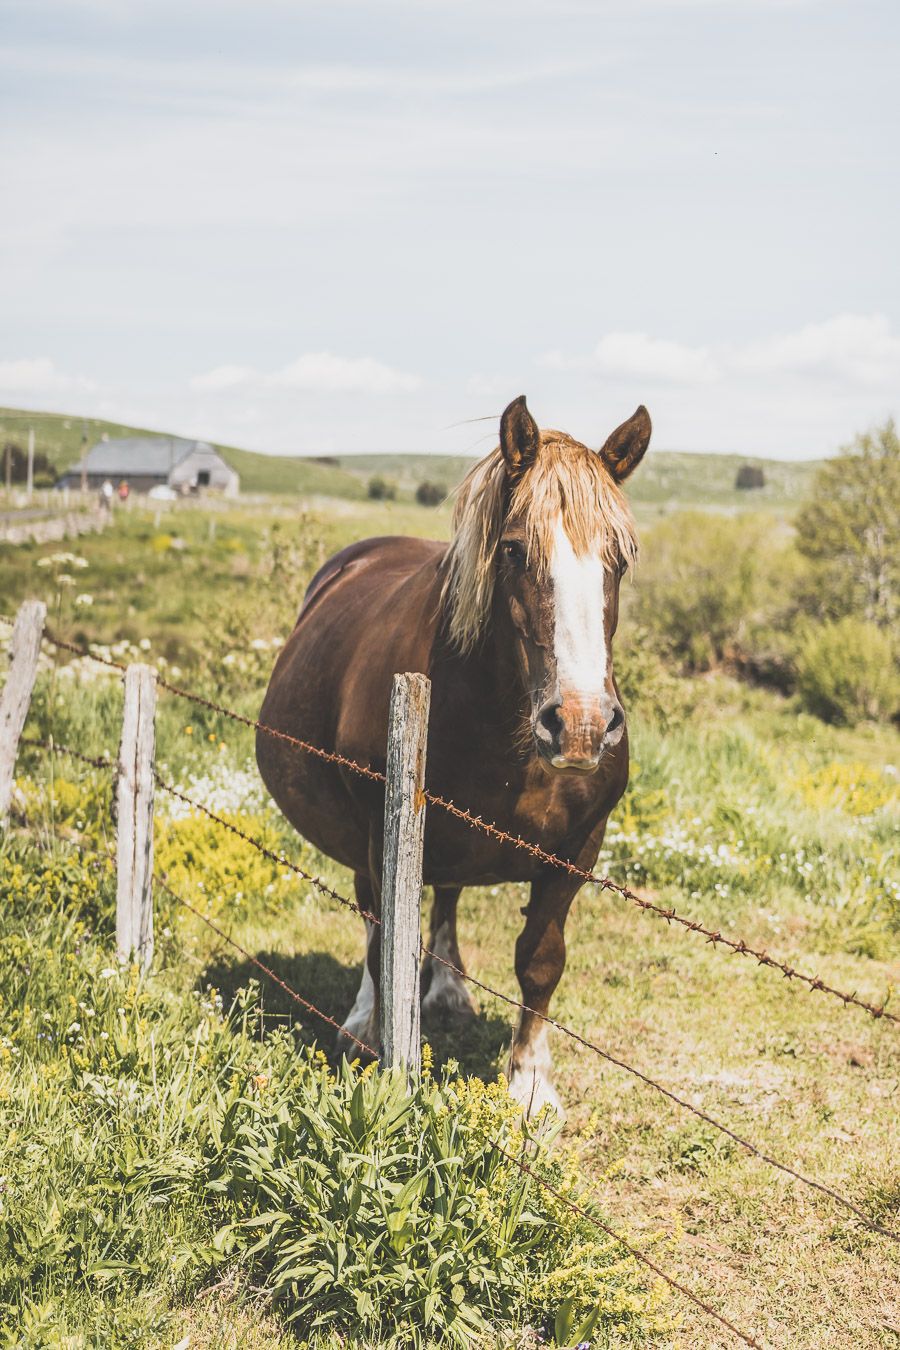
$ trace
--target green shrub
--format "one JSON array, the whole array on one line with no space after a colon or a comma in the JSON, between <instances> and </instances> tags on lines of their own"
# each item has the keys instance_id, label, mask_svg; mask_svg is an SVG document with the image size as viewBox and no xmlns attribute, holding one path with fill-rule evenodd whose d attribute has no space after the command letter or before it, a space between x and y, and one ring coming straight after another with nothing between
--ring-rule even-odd
<instances>
[{"instance_id":1,"label":"green shrub","mask_svg":"<svg viewBox=\"0 0 900 1350\"><path fill-rule=\"evenodd\" d=\"M446 489L440 485L425 479L416 487L415 498L417 503L426 506L438 506L444 501L447 495Z\"/></svg>"},{"instance_id":2,"label":"green shrub","mask_svg":"<svg viewBox=\"0 0 900 1350\"><path fill-rule=\"evenodd\" d=\"M379 475L375 475L369 480L367 488L367 494L370 500L393 500L396 496L396 489L394 484Z\"/></svg>"},{"instance_id":3,"label":"green shrub","mask_svg":"<svg viewBox=\"0 0 900 1350\"><path fill-rule=\"evenodd\" d=\"M665 727L678 723L688 714L692 699L691 682L679 677L674 659L661 656L655 646L651 635L644 629L636 625L629 625L616 644L615 675L620 696L627 713L635 712L642 717L648 717Z\"/></svg>"},{"instance_id":4,"label":"green shrub","mask_svg":"<svg viewBox=\"0 0 900 1350\"><path fill-rule=\"evenodd\" d=\"M208 1190L220 1200L224 1222L212 1243L267 1289L287 1321L309 1332L357 1333L394 1345L496 1345L498 1329L557 1322L567 1339L581 1340L600 1325L630 1328L640 1316L647 1326L658 1295L638 1296L615 1244L523 1172L495 1143L514 1156L525 1150L529 1167L562 1194L576 1190L574 1153L561 1149L550 1152L547 1130L527 1131L502 1082L488 1087L477 1080L423 1078L409 1094L403 1075L342 1068L335 1075L322 1060L282 1058L277 1080L260 1073L216 1094L209 1111Z\"/></svg>"},{"instance_id":5,"label":"green shrub","mask_svg":"<svg viewBox=\"0 0 900 1350\"><path fill-rule=\"evenodd\" d=\"M743 623L754 605L761 569L771 544L767 537L772 526L755 518L733 519L685 511L660 522L643 540L633 596L624 594L630 621L640 624L660 650L673 656L688 670L699 671L713 667L740 636Z\"/></svg>"},{"instance_id":6,"label":"green shrub","mask_svg":"<svg viewBox=\"0 0 900 1350\"><path fill-rule=\"evenodd\" d=\"M886 630L896 623L900 601L900 441L893 419L860 436L838 455L825 461L817 471L808 500L796 520L798 549L812 562L811 583L806 589L804 599L807 612L829 619L858 615Z\"/></svg>"},{"instance_id":7,"label":"green shrub","mask_svg":"<svg viewBox=\"0 0 900 1350\"><path fill-rule=\"evenodd\" d=\"M865 719L882 720L894 717L900 708L900 680L889 636L872 624L847 616L837 621L808 629L800 642L796 660L799 697L808 710L828 721L852 724Z\"/></svg>"}]
</instances>

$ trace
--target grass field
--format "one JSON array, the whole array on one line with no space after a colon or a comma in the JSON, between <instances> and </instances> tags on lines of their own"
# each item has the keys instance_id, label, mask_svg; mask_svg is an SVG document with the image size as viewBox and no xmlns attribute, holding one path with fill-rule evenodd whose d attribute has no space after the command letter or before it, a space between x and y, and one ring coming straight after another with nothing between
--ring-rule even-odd
<instances>
[{"instance_id":1,"label":"grass field","mask_svg":"<svg viewBox=\"0 0 900 1350\"><path fill-rule=\"evenodd\" d=\"M261 988L249 1042L231 1041L219 1013L257 973L194 919L158 901L159 973L142 983L130 972L108 976L115 893L109 879L56 853L51 877L31 840L100 844L109 831L107 776L28 749L20 761L21 820L4 842L0 872L0 1094L0 1303L15 1326L10 1344L210 1346L284 1347L306 1342L244 1278L241 1265L211 1253L214 1213L196 1184L198 1092L215 1093L239 1057L276 1055L278 1027L302 1043L331 1041L275 987ZM615 814L602 864L617 881L877 1002L900 981L898 855L900 737L891 728L830 729L783 699L716 676L678 682L678 704L669 713L633 692L628 708L635 760L629 791ZM619 897L586 886L568 923L569 964L552 1009L558 1018L788 1163L846 1194L876 1221L899 1224L897 1031L639 912ZM569 1114L565 1135L609 1222L649 1248L655 1260L768 1347L894 1347L900 1339L900 1266L895 1245L864 1230L830 1201L788 1180L630 1076L556 1035L558 1085ZM84 537L66 555L52 546L4 549L0 609L8 615L27 593L46 596L56 632L158 662L181 681L252 715L311 572L339 544L372 532L446 532L447 511L349 501L324 507L123 512L105 535ZM347 1011L360 977L360 922L208 825L160 800L157 849L173 883L290 984L337 1018ZM165 696L158 720L158 758L168 776L348 892L349 876L292 836L267 800L255 773L249 730ZM97 753L116 746L120 703L116 680L47 662L27 730ZM513 994L512 956L525 891L513 885L469 892L461 907L461 945L471 972ZM713 1348L726 1343L721 1329L676 1295L655 1319L635 1295L634 1313L604 1316L591 1344ZM435 1055L489 1081L501 1071L509 1038L509 1008L481 995L479 1019L463 1033L428 1027ZM196 1034L208 1048L194 1088L179 1048ZM652 1280L632 1270L629 1279L649 1296Z\"/></svg>"},{"instance_id":2,"label":"grass field","mask_svg":"<svg viewBox=\"0 0 900 1350\"><path fill-rule=\"evenodd\" d=\"M669 452L654 448L631 486L632 500L649 515L685 507L732 511L749 508L782 513L793 511L807 489L817 462L796 463L735 456ZM313 458L263 455L227 446L218 447L227 461L240 473L243 493L313 494L354 499L364 498L370 478L380 475L395 486L400 500L412 501L417 485L427 480L453 491L475 459L460 456L400 454L336 455L321 462ZM0 408L0 442L11 440L24 446L29 425L35 427L36 449L45 453L58 470L79 462L84 436L90 447L102 436L159 434L101 420ZM766 482L763 489L747 492L734 488L736 472L743 463L762 467ZM488 451L492 432L488 430L480 455Z\"/></svg>"}]
</instances>

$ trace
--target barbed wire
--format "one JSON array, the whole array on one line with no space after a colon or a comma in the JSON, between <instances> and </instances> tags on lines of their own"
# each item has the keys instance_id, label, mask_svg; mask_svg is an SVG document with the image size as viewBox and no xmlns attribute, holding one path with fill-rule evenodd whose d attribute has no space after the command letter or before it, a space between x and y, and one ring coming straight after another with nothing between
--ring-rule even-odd
<instances>
[{"instance_id":1,"label":"barbed wire","mask_svg":"<svg viewBox=\"0 0 900 1350\"><path fill-rule=\"evenodd\" d=\"M670 1287L755 1350L764 1350L760 1344L655 1262L581 1204L566 1196L521 1159L512 1154L496 1139L489 1139L487 1143L571 1212L584 1219L625 1249L633 1258L646 1266ZM276 984L293 1000L323 1021L343 1033L366 1053L377 1059L378 1055L374 1049L341 1026L336 1020L301 995L277 975L271 968L248 951L206 915L172 888L165 877L154 871L153 878L172 900L194 914L222 940L234 949ZM60 842L76 849L81 855L90 854L102 861L114 861L110 852L87 848L82 844L56 835ZM74 757L90 763L92 758L70 750Z\"/></svg>"},{"instance_id":2,"label":"barbed wire","mask_svg":"<svg viewBox=\"0 0 900 1350\"><path fill-rule=\"evenodd\" d=\"M153 879L174 901L191 912L231 947L276 984L294 1001L357 1045L363 1052L377 1060L378 1052L343 1026L335 1019L301 995L284 981L276 972L246 949L192 903L174 891L165 878L154 870Z\"/></svg>"},{"instance_id":3,"label":"barbed wire","mask_svg":"<svg viewBox=\"0 0 900 1350\"><path fill-rule=\"evenodd\" d=\"M31 748L42 749L61 754L99 770L115 768L115 762L106 751L97 756L91 756L58 742L52 735L45 739L30 737L21 737L19 744Z\"/></svg>"},{"instance_id":4,"label":"barbed wire","mask_svg":"<svg viewBox=\"0 0 900 1350\"><path fill-rule=\"evenodd\" d=\"M373 913L364 909L357 903L339 893L320 877L308 871L282 853L270 849L238 826L199 802L189 797L165 780L154 769L154 777L158 787L248 843L269 860L290 870L315 887L318 891L353 911L368 921L380 926L382 920Z\"/></svg>"},{"instance_id":5,"label":"barbed wire","mask_svg":"<svg viewBox=\"0 0 900 1350\"><path fill-rule=\"evenodd\" d=\"M834 997L846 1006L858 1007L877 1020L883 1019L900 1026L900 1015L887 1011L886 1002L876 1004L828 983L820 977L800 970L741 939L730 936L680 914L674 906L666 907L649 900L608 877L601 876L501 828L427 788L423 795L430 804L503 843L527 852L543 864L561 870L624 898L641 910L704 937L708 943L754 960L761 966L778 971L786 979L798 981L811 990ZM384 773L284 732L158 677L158 686L175 695L295 747L324 761L349 770L372 781L386 783ZM47 640L53 645L123 672L128 668L125 664L47 633Z\"/></svg>"},{"instance_id":6,"label":"barbed wire","mask_svg":"<svg viewBox=\"0 0 900 1350\"><path fill-rule=\"evenodd\" d=\"M747 1138L643 1072L558 1020L491 986L426 946L420 941L420 953L442 965L457 976L519 1011L533 1016L605 1061L626 1072L727 1137L755 1158L838 1203L872 1231L900 1243L900 1234L874 1221L859 1207L838 1191L770 1155ZM383 925L380 917L337 891L320 877L308 871L282 853L275 852L236 825L167 782L155 769L154 778L160 788L243 840L271 861L292 871L325 895L378 927ZM64 752L93 766L108 767L109 759L88 756L52 741L31 743ZM334 1021L335 1027L362 1046L362 1042ZM214 926L205 916L196 911L200 917ZM255 959L248 953L243 953L251 961ZM362 1047L374 1055L370 1047Z\"/></svg>"},{"instance_id":7,"label":"barbed wire","mask_svg":"<svg viewBox=\"0 0 900 1350\"><path fill-rule=\"evenodd\" d=\"M694 1293L686 1286L668 1274L641 1251L579 1203L573 1201L538 1174L518 1157L512 1154L496 1140L492 1139L490 1145L577 1215L587 1220L627 1250L630 1255L645 1265L670 1286L725 1327L754 1350L764 1350L759 1342L743 1331Z\"/></svg>"}]
</instances>

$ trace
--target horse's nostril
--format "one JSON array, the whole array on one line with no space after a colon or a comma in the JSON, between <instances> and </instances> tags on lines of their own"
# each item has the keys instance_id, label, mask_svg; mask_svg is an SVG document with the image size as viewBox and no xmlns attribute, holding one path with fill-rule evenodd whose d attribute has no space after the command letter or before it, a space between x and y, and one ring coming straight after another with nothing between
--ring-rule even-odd
<instances>
[{"instance_id":1,"label":"horse's nostril","mask_svg":"<svg viewBox=\"0 0 900 1350\"><path fill-rule=\"evenodd\" d=\"M538 715L538 722L554 743L558 743L563 729L563 725L559 710L561 705L557 702L549 702L543 706Z\"/></svg>"},{"instance_id":2,"label":"horse's nostril","mask_svg":"<svg viewBox=\"0 0 900 1350\"><path fill-rule=\"evenodd\" d=\"M624 713L622 708L619 704L615 704L609 721L607 725L605 735L608 737L615 733L624 723Z\"/></svg>"}]
</instances>

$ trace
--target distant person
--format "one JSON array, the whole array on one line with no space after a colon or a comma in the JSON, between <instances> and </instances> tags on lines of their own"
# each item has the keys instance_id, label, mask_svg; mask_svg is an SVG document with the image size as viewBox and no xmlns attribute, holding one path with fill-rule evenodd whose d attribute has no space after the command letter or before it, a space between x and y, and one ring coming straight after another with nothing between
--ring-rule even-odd
<instances>
[{"instance_id":1,"label":"distant person","mask_svg":"<svg viewBox=\"0 0 900 1350\"><path fill-rule=\"evenodd\" d=\"M102 509L110 510L113 504L114 490L113 485L108 478L103 483L100 489L99 500L100 505Z\"/></svg>"},{"instance_id":2,"label":"distant person","mask_svg":"<svg viewBox=\"0 0 900 1350\"><path fill-rule=\"evenodd\" d=\"M124 480L120 482L117 492L120 502L124 504L128 498L130 490L128 482Z\"/></svg>"}]
</instances>

